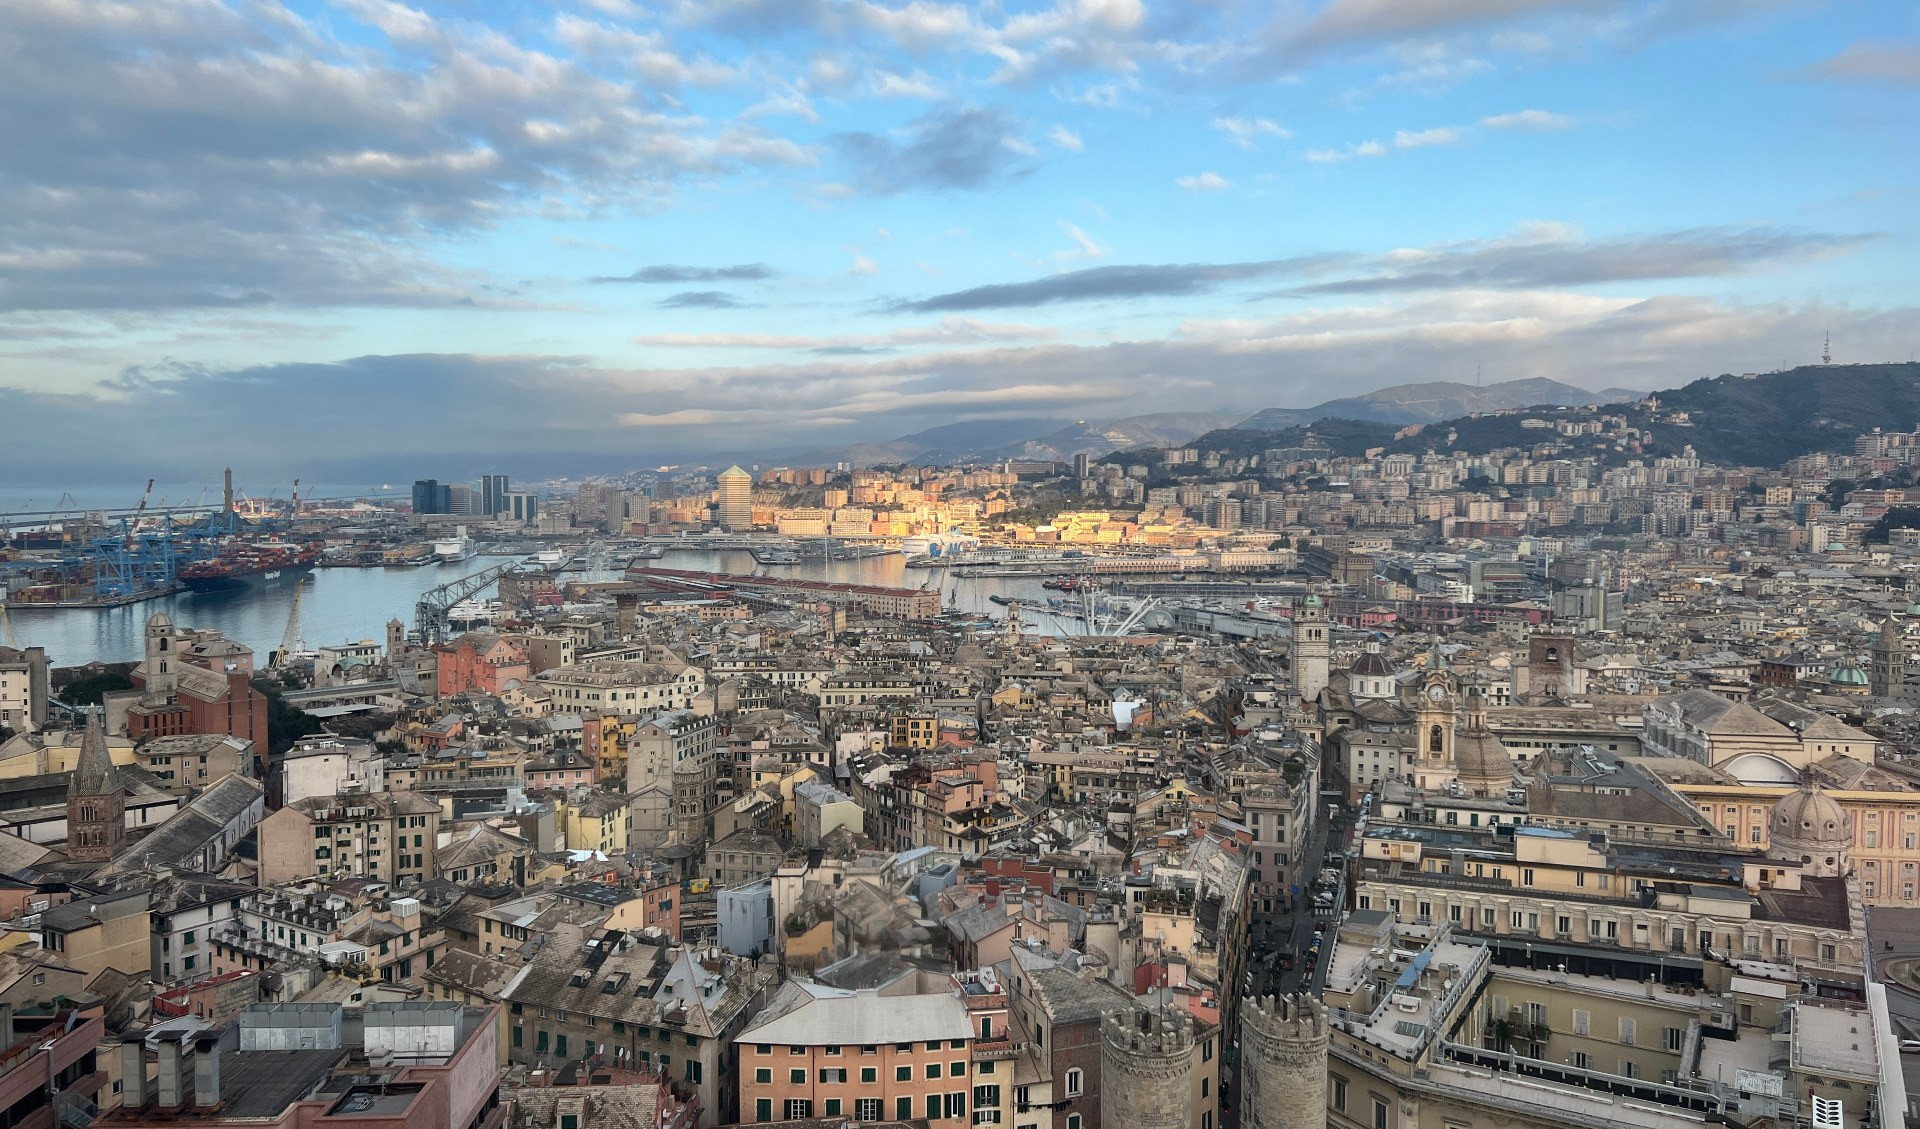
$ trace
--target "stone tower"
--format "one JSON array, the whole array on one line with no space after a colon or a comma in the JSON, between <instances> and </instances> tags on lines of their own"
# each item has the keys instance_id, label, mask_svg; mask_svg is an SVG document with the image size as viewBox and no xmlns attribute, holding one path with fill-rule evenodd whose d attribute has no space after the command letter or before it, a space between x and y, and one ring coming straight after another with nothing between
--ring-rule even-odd
<instances>
[{"instance_id":1,"label":"stone tower","mask_svg":"<svg viewBox=\"0 0 1920 1129\"><path fill-rule=\"evenodd\" d=\"M70 781L67 799L67 854L72 860L80 862L105 862L111 860L122 844L125 835L124 792L114 767L108 747L101 712L96 710L89 717L80 752Z\"/></svg>"},{"instance_id":2,"label":"stone tower","mask_svg":"<svg viewBox=\"0 0 1920 1129\"><path fill-rule=\"evenodd\" d=\"M407 652L406 631L404 622L396 617L386 623L386 659L391 662L403 656Z\"/></svg>"},{"instance_id":3,"label":"stone tower","mask_svg":"<svg viewBox=\"0 0 1920 1129\"><path fill-rule=\"evenodd\" d=\"M1179 1008L1169 1007L1146 1011L1120 1011L1103 1016L1101 1029L1100 1124L1107 1129L1191 1129L1198 1121L1193 1076L1196 1036L1192 1018Z\"/></svg>"},{"instance_id":4,"label":"stone tower","mask_svg":"<svg viewBox=\"0 0 1920 1129\"><path fill-rule=\"evenodd\" d=\"M1329 628L1325 606L1318 595L1310 593L1295 606L1289 656L1296 697L1308 701L1315 700L1328 684L1330 643Z\"/></svg>"},{"instance_id":5,"label":"stone tower","mask_svg":"<svg viewBox=\"0 0 1920 1129\"><path fill-rule=\"evenodd\" d=\"M1430 655L1427 667L1423 672L1415 710L1415 737L1417 742L1414 769L1416 785L1423 789L1440 788L1454 778L1455 701L1456 680L1436 648Z\"/></svg>"},{"instance_id":6,"label":"stone tower","mask_svg":"<svg viewBox=\"0 0 1920 1129\"><path fill-rule=\"evenodd\" d=\"M1247 1000L1242 1004L1240 1043L1242 1088L1240 1102L1242 1129L1324 1129L1327 1124L1327 1094L1329 1030L1327 1008L1322 1000L1303 994Z\"/></svg>"},{"instance_id":7,"label":"stone tower","mask_svg":"<svg viewBox=\"0 0 1920 1129\"><path fill-rule=\"evenodd\" d=\"M175 649L178 634L170 618L164 613L154 613L147 622L145 629L145 660L143 664L145 703L152 705L172 703L176 695L178 686L178 664L181 660Z\"/></svg>"},{"instance_id":8,"label":"stone tower","mask_svg":"<svg viewBox=\"0 0 1920 1129\"><path fill-rule=\"evenodd\" d=\"M1881 698L1895 698L1901 696L1906 664L1906 645L1895 622L1890 618L1883 626L1872 647L1870 678L1870 688L1873 696Z\"/></svg>"}]
</instances>

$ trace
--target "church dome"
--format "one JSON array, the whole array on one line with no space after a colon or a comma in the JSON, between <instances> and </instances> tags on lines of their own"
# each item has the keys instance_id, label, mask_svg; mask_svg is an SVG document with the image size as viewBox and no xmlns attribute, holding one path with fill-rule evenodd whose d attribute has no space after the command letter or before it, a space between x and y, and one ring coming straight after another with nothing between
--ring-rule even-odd
<instances>
[{"instance_id":1,"label":"church dome","mask_svg":"<svg viewBox=\"0 0 1920 1129\"><path fill-rule=\"evenodd\" d=\"M1920 602L1916 602L1908 605L1905 610L1904 615L1909 618L1920 618Z\"/></svg>"},{"instance_id":2,"label":"church dome","mask_svg":"<svg viewBox=\"0 0 1920 1129\"><path fill-rule=\"evenodd\" d=\"M1390 678L1394 677L1394 671L1382 652L1377 649L1377 645L1370 645L1368 649L1357 659L1351 669L1352 675L1360 677Z\"/></svg>"},{"instance_id":3,"label":"church dome","mask_svg":"<svg viewBox=\"0 0 1920 1129\"><path fill-rule=\"evenodd\" d=\"M1828 680L1830 684L1841 686L1869 686L1869 679L1866 673L1849 661L1843 661L1835 664L1829 671Z\"/></svg>"},{"instance_id":4,"label":"church dome","mask_svg":"<svg viewBox=\"0 0 1920 1129\"><path fill-rule=\"evenodd\" d=\"M1814 844L1850 845L1852 840L1851 822L1842 806L1810 783L1803 783L1800 788L1777 801L1770 814L1770 826L1774 842L1785 839Z\"/></svg>"},{"instance_id":5,"label":"church dome","mask_svg":"<svg viewBox=\"0 0 1920 1129\"><path fill-rule=\"evenodd\" d=\"M1455 735L1455 765L1458 778L1463 788L1472 793L1486 795L1504 795L1514 780L1514 761L1498 737L1491 732L1467 730Z\"/></svg>"}]
</instances>

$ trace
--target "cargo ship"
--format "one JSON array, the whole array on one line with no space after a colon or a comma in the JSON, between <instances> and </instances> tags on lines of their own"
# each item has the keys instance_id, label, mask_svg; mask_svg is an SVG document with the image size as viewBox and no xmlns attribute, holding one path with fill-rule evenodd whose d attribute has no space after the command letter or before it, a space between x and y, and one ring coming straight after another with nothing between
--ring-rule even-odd
<instances>
[{"instance_id":1,"label":"cargo ship","mask_svg":"<svg viewBox=\"0 0 1920 1129\"><path fill-rule=\"evenodd\" d=\"M230 546L213 558L181 567L178 574L180 582L191 592L231 592L253 587L267 587L291 583L315 567L320 557L320 547L277 542L262 542Z\"/></svg>"}]
</instances>

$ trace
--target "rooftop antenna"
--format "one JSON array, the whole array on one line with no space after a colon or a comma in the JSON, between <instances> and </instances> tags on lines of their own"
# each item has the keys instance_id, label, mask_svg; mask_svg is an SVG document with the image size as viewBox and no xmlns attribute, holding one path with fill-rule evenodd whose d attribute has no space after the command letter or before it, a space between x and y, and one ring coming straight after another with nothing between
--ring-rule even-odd
<instances>
[{"instance_id":1,"label":"rooftop antenna","mask_svg":"<svg viewBox=\"0 0 1920 1129\"><path fill-rule=\"evenodd\" d=\"M1831 352L1831 338L1830 329L1826 333L1823 345L1822 362L1823 366L1832 365Z\"/></svg>"}]
</instances>

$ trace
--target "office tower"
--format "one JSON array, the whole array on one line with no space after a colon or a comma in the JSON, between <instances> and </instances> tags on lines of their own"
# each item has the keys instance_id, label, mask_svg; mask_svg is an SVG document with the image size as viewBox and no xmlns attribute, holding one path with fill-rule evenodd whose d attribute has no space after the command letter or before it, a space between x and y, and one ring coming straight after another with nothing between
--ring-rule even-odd
<instances>
[{"instance_id":1,"label":"office tower","mask_svg":"<svg viewBox=\"0 0 1920 1129\"><path fill-rule=\"evenodd\" d=\"M451 492L449 487L441 484L435 479L415 480L412 490L412 507L416 515L446 514L450 512L451 502Z\"/></svg>"},{"instance_id":2,"label":"office tower","mask_svg":"<svg viewBox=\"0 0 1920 1129\"><path fill-rule=\"evenodd\" d=\"M718 476L718 499L717 514L718 524L728 531L747 530L752 526L752 476L735 464Z\"/></svg>"},{"instance_id":3,"label":"office tower","mask_svg":"<svg viewBox=\"0 0 1920 1129\"><path fill-rule=\"evenodd\" d=\"M506 498L509 492L509 477L504 474L489 474L481 476L481 514L493 517L508 508Z\"/></svg>"},{"instance_id":4,"label":"office tower","mask_svg":"<svg viewBox=\"0 0 1920 1129\"><path fill-rule=\"evenodd\" d=\"M481 513L480 507L481 495L465 484L451 484L444 488L448 493L448 503L445 512L449 514L470 516Z\"/></svg>"}]
</instances>

